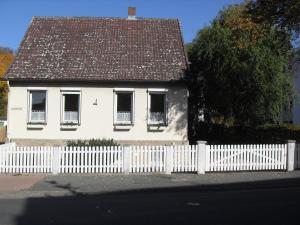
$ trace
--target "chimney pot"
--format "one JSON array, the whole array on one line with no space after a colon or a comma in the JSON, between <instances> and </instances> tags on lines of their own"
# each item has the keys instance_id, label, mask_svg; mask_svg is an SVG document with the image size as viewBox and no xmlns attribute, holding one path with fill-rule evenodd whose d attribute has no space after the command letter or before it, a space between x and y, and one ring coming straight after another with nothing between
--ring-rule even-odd
<instances>
[{"instance_id":1,"label":"chimney pot","mask_svg":"<svg viewBox=\"0 0 300 225\"><path fill-rule=\"evenodd\" d=\"M128 7L128 19L136 19L136 8L134 7Z\"/></svg>"}]
</instances>

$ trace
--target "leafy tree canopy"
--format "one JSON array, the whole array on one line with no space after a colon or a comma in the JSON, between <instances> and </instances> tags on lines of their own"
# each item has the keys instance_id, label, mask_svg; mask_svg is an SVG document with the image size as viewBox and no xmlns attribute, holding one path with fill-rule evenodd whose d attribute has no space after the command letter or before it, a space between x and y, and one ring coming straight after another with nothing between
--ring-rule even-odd
<instances>
[{"instance_id":1,"label":"leafy tree canopy","mask_svg":"<svg viewBox=\"0 0 300 225\"><path fill-rule=\"evenodd\" d=\"M12 62L13 61L14 55L12 50L7 48L1 48L0 46L0 78L2 78L6 72ZM0 116L4 116L6 115L7 99L7 85L6 81L0 81Z\"/></svg>"},{"instance_id":2,"label":"leafy tree canopy","mask_svg":"<svg viewBox=\"0 0 300 225\"><path fill-rule=\"evenodd\" d=\"M211 25L201 30L191 45L187 50L191 64L191 70L195 81L191 84L192 94L192 98L195 98L202 103L197 105L204 110L205 117L207 121L215 121L245 125L260 124L268 122L278 122L280 114L284 105L288 103L292 94L292 85L288 67L291 54L289 41L282 41L282 36L274 29L266 23L258 22L252 19L252 15L248 13L246 6L244 4L232 6L222 11L221 11Z\"/></svg>"},{"instance_id":3,"label":"leafy tree canopy","mask_svg":"<svg viewBox=\"0 0 300 225\"><path fill-rule=\"evenodd\" d=\"M247 3L247 9L253 16L252 18L258 22L266 22L270 24L276 28L281 30L290 34L295 34L293 35L299 36L300 32L300 0L249 0Z\"/></svg>"}]
</instances>

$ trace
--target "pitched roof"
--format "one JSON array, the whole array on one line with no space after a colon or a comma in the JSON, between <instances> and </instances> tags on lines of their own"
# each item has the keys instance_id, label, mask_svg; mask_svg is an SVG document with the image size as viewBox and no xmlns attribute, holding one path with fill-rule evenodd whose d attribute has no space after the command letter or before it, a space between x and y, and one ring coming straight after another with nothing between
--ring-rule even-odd
<instances>
[{"instance_id":1,"label":"pitched roof","mask_svg":"<svg viewBox=\"0 0 300 225\"><path fill-rule=\"evenodd\" d=\"M114 80L131 81L162 81L181 80L187 67L187 59L185 54L181 31L178 20L170 19L141 19L131 20L120 18L74 17L34 17L18 50L16 57L5 78L9 80L70 80L79 81L83 80L92 81L110 81Z\"/></svg>"}]
</instances>

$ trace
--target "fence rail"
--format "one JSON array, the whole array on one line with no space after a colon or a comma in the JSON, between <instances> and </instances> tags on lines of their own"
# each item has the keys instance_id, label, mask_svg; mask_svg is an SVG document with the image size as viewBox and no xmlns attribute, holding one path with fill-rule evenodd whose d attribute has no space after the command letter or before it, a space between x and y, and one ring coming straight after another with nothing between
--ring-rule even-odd
<instances>
[{"instance_id":1,"label":"fence rail","mask_svg":"<svg viewBox=\"0 0 300 225\"><path fill-rule=\"evenodd\" d=\"M123 173L160 173L183 172L197 172L199 173L210 172L274 170L290 170L290 168L300 168L300 145L294 143L292 144L259 145L208 145L204 144L194 145L152 146L118 146L96 147L18 147L12 144L0 145L0 173ZM295 164L290 165L291 162Z\"/></svg>"}]
</instances>

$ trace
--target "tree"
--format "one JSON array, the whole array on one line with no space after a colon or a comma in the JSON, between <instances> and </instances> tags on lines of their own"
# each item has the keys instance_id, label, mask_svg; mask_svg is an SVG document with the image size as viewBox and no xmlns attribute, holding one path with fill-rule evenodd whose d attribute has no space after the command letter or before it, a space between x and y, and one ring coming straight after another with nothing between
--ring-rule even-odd
<instances>
[{"instance_id":1,"label":"tree","mask_svg":"<svg viewBox=\"0 0 300 225\"><path fill-rule=\"evenodd\" d=\"M13 51L7 48L0 48L0 78L2 78L6 72L12 62L14 57L13 52ZM8 92L7 82L5 81L0 81L0 116L6 116L7 102L7 90Z\"/></svg>"},{"instance_id":2,"label":"tree","mask_svg":"<svg viewBox=\"0 0 300 225\"><path fill-rule=\"evenodd\" d=\"M294 34L298 36L300 32L300 0L250 0L247 4L247 8L257 22L266 22L278 29L289 34Z\"/></svg>"},{"instance_id":3,"label":"tree","mask_svg":"<svg viewBox=\"0 0 300 225\"><path fill-rule=\"evenodd\" d=\"M218 122L244 125L253 125L262 124L268 122L278 122L280 113L285 105L289 103L292 95L292 89L291 78L289 70L289 62L291 53L289 42L282 43L282 41L276 30L267 24L254 21L248 13L244 4L232 6L220 12L210 26L200 30L192 45L188 49L188 53L191 64L191 71L193 75L193 81L190 85L192 98L197 99L198 104L204 111L205 119L210 122Z\"/></svg>"}]
</instances>

